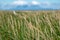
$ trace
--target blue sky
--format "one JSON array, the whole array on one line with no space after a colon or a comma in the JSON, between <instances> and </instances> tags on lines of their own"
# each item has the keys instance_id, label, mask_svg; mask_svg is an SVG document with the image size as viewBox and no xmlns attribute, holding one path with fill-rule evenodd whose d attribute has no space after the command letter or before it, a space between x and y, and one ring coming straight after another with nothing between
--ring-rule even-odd
<instances>
[{"instance_id":1,"label":"blue sky","mask_svg":"<svg viewBox=\"0 0 60 40\"><path fill-rule=\"evenodd\" d=\"M29 5L33 4L34 5L38 5L44 8L53 8L60 9L60 0L0 0L0 9L8 9L6 8L10 9L8 8L13 8L13 5L18 5L16 6L21 5L25 5L25 4Z\"/></svg>"},{"instance_id":2,"label":"blue sky","mask_svg":"<svg viewBox=\"0 0 60 40\"><path fill-rule=\"evenodd\" d=\"M60 0L18 0L21 1L25 1L29 2L34 1L45 2L47 1L51 3L60 3ZM0 4L2 2L10 3L14 1L19 1L17 0L0 0Z\"/></svg>"}]
</instances>

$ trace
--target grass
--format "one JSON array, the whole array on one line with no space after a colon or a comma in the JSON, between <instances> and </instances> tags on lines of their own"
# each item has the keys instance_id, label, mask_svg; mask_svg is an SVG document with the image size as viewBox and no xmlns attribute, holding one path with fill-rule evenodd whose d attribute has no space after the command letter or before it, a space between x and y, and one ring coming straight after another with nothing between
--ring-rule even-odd
<instances>
[{"instance_id":1,"label":"grass","mask_svg":"<svg viewBox=\"0 0 60 40\"><path fill-rule=\"evenodd\" d=\"M0 11L0 40L60 40L60 11L16 11L17 14L16 15L12 13L14 12L10 11Z\"/></svg>"}]
</instances>

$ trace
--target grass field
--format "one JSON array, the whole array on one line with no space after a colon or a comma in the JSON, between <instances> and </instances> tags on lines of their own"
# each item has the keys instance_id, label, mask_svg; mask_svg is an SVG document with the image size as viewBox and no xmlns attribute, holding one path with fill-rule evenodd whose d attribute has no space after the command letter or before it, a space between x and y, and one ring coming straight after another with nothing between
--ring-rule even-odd
<instances>
[{"instance_id":1,"label":"grass field","mask_svg":"<svg viewBox=\"0 0 60 40\"><path fill-rule=\"evenodd\" d=\"M0 11L0 40L60 40L60 11L56 10L54 11L16 11L16 14L13 13L13 11Z\"/></svg>"}]
</instances>

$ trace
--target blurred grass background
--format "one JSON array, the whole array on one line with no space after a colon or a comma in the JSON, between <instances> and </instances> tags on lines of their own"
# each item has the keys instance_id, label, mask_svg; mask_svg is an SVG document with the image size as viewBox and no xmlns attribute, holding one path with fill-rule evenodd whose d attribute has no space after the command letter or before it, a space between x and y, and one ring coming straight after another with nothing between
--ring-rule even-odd
<instances>
[{"instance_id":1,"label":"blurred grass background","mask_svg":"<svg viewBox=\"0 0 60 40\"><path fill-rule=\"evenodd\" d=\"M0 11L0 40L60 40L60 11L16 11L16 15L12 12L14 11Z\"/></svg>"}]
</instances>

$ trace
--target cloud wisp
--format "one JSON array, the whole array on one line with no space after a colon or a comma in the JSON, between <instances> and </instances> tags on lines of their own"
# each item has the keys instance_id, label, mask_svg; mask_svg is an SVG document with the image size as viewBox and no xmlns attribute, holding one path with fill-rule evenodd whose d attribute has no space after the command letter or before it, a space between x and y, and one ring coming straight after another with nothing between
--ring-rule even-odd
<instances>
[{"instance_id":1,"label":"cloud wisp","mask_svg":"<svg viewBox=\"0 0 60 40\"><path fill-rule=\"evenodd\" d=\"M33 1L30 3L34 5L39 5L40 3L41 2Z\"/></svg>"},{"instance_id":2,"label":"cloud wisp","mask_svg":"<svg viewBox=\"0 0 60 40\"><path fill-rule=\"evenodd\" d=\"M13 1L12 4L15 5L44 5L48 6L52 4L51 3L46 1L45 2L41 2L35 1L34 0L30 2L29 2L22 0L15 0L17 1Z\"/></svg>"},{"instance_id":3,"label":"cloud wisp","mask_svg":"<svg viewBox=\"0 0 60 40\"><path fill-rule=\"evenodd\" d=\"M20 0L12 2L12 4L17 5L24 5L29 3L25 1L21 1Z\"/></svg>"}]
</instances>

